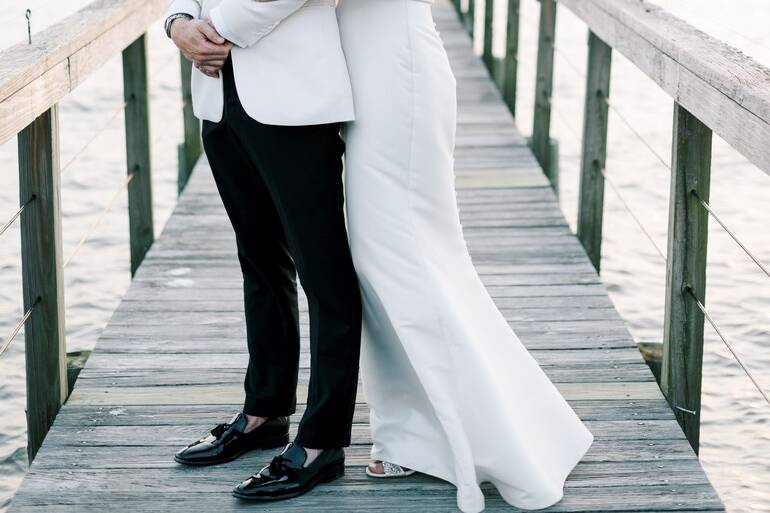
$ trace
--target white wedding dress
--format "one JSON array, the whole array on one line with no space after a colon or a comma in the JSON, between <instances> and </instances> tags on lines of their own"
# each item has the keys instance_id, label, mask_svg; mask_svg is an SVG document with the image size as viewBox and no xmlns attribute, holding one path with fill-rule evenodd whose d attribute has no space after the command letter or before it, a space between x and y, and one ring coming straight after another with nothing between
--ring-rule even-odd
<instances>
[{"instance_id":1,"label":"white wedding dress","mask_svg":"<svg viewBox=\"0 0 770 513\"><path fill-rule=\"evenodd\" d=\"M365 316L362 369L365 396L371 407L372 458L392 462L448 481L456 485L458 507L466 513L484 510L484 498L478 483L491 482L507 502L522 509L540 509L560 501L566 477L589 448L593 438L508 325L486 291L471 262L461 230L454 187L453 158L456 117L456 86L443 45L435 28L429 2L417 0L339 0L338 13L343 44L353 86L356 121L346 126L346 190L350 243L363 294Z\"/></svg>"}]
</instances>

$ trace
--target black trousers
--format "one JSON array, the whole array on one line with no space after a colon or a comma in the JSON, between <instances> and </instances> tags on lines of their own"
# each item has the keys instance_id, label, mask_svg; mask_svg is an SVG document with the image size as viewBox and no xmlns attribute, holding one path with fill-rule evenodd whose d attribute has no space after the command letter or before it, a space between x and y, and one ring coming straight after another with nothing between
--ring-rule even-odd
<instances>
[{"instance_id":1,"label":"black trousers","mask_svg":"<svg viewBox=\"0 0 770 513\"><path fill-rule=\"evenodd\" d=\"M310 320L310 373L307 406L299 426L296 442L305 447L322 449L349 446L358 379L361 326L360 294L349 248L343 213L342 160L344 144L339 135L339 124L304 126L273 126L260 123L249 117L241 105L234 85L231 62L229 58L223 70L225 101L223 119L217 123L204 121L202 134L204 146L224 205L236 234L238 255L243 275L249 361L245 382L244 413L267 417L291 415L295 412L300 352L300 337L296 277L297 273L307 296Z\"/></svg>"}]
</instances>

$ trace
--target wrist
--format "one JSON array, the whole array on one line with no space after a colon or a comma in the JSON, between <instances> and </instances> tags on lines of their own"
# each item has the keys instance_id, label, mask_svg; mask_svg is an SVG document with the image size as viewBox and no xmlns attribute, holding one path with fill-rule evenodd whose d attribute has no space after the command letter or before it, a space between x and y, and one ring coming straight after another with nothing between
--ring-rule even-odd
<instances>
[{"instance_id":1,"label":"wrist","mask_svg":"<svg viewBox=\"0 0 770 513\"><path fill-rule=\"evenodd\" d=\"M179 24L174 22L186 22L191 20L194 18L190 15L185 13L181 13L172 15L167 18L165 27L166 33L169 38L173 39L173 30L174 26Z\"/></svg>"}]
</instances>

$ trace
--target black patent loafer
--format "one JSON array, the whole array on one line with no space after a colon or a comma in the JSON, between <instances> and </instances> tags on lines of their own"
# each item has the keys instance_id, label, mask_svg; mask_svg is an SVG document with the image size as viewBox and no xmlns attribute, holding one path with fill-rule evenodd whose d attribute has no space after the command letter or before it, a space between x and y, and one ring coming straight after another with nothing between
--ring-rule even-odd
<instances>
[{"instance_id":1,"label":"black patent loafer","mask_svg":"<svg viewBox=\"0 0 770 513\"><path fill-rule=\"evenodd\" d=\"M325 449L308 467L304 467L307 455L302 447L292 443L287 446L282 453L274 458L271 463L263 468L256 474L239 484L233 491L233 495L243 500L271 501L291 498L304 494L319 484L329 482L343 476L345 463L343 449Z\"/></svg>"},{"instance_id":2,"label":"black patent loafer","mask_svg":"<svg viewBox=\"0 0 770 513\"><path fill-rule=\"evenodd\" d=\"M230 422L216 426L209 434L176 453L175 461L182 464L200 466L213 465L232 461L249 451L259 449L271 449L282 446L288 443L289 435L289 417L280 417L272 418L248 433L243 432L247 424L247 420L244 414L240 413L234 417Z\"/></svg>"}]
</instances>

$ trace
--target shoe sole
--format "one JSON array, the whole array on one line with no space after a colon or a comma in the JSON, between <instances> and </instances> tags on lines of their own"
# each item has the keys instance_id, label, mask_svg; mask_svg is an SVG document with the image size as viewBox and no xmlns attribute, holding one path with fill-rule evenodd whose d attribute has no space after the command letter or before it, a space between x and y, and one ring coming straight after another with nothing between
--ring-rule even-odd
<instances>
[{"instance_id":1,"label":"shoe sole","mask_svg":"<svg viewBox=\"0 0 770 513\"><path fill-rule=\"evenodd\" d=\"M337 463L325 473L319 476L313 484L309 485L306 489L288 494L277 496L252 496L240 493L234 490L233 495L239 499L248 501L269 502L290 499L300 496L310 491L318 485L331 482L343 477L345 471L344 460L340 461L342 462Z\"/></svg>"},{"instance_id":2,"label":"shoe sole","mask_svg":"<svg viewBox=\"0 0 770 513\"><path fill-rule=\"evenodd\" d=\"M174 460L178 463L188 466L212 466L231 462L252 451L257 450L264 450L273 449L285 446L289 443L289 435L287 434L274 439L268 440L258 445L236 454L227 458L214 461L194 461L186 460L175 455Z\"/></svg>"}]
</instances>

